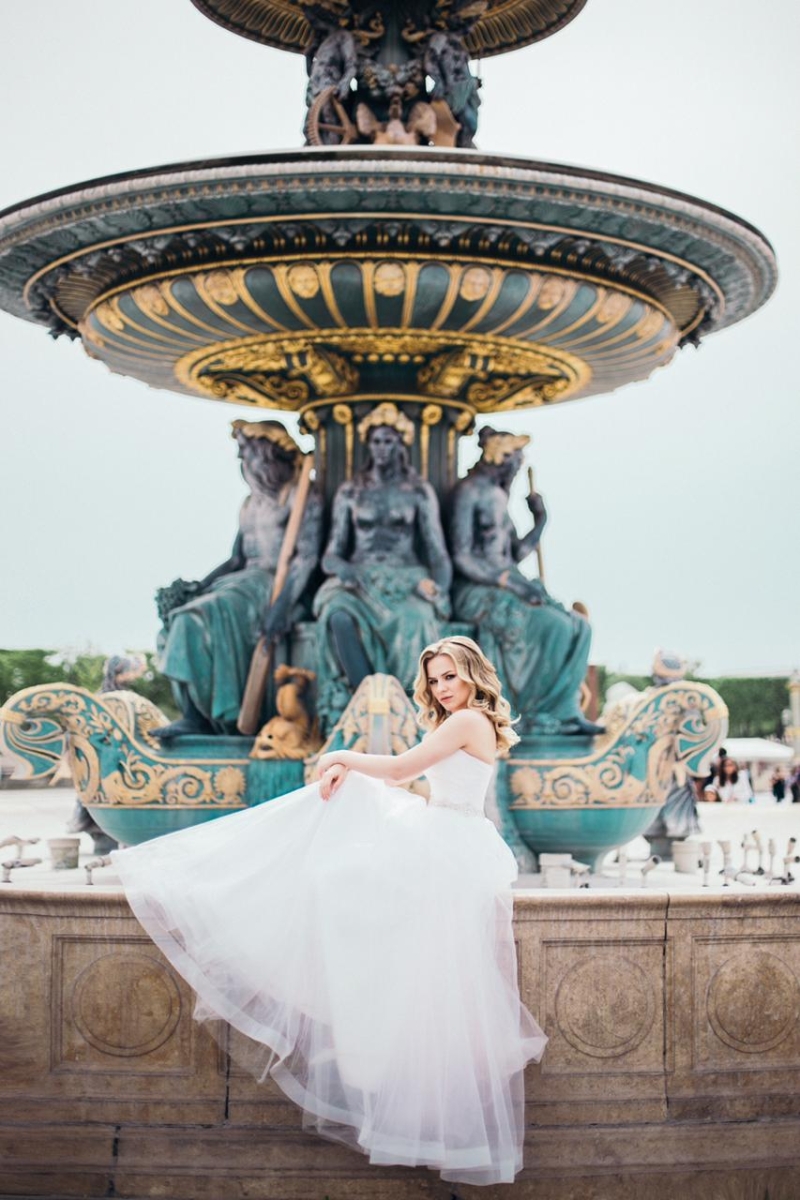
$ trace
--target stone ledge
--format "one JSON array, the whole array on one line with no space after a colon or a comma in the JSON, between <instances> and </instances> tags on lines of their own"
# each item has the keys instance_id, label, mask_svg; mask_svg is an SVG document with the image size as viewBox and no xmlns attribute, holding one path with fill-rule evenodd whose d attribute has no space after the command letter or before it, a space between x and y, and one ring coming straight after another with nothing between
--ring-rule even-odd
<instances>
[{"instance_id":1,"label":"stone ledge","mask_svg":"<svg viewBox=\"0 0 800 1200\"><path fill-rule=\"evenodd\" d=\"M551 1038L544 1062L527 1070L527 1167L512 1193L521 1200L718 1200L763 1200L797 1200L800 1159L800 945L798 893L672 896L653 892L521 892L514 897L522 995ZM298 1113L274 1086L263 1088L227 1066L214 1041L191 1020L192 997L136 923L122 894L96 889L42 893L16 887L0 892L0 954L15 967L0 994L0 1196L109 1196L171 1200L220 1200L272 1200L409 1199L507 1195L507 1189L452 1188L426 1170L377 1169L345 1149L300 1132Z\"/></svg>"}]
</instances>

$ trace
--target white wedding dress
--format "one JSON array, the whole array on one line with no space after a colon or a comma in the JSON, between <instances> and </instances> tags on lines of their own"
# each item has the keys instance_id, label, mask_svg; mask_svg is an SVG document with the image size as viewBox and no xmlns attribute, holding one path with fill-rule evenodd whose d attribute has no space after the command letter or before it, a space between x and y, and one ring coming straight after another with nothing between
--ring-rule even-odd
<instances>
[{"instance_id":1,"label":"white wedding dress","mask_svg":"<svg viewBox=\"0 0 800 1200\"><path fill-rule=\"evenodd\" d=\"M461 750L427 770L431 801L352 772L327 804L316 783L264 804L112 855L135 915L171 963L197 993L197 1019L221 1019L235 1029L230 1053L262 1079L268 1074L304 1111L304 1125L360 1150L375 1164L427 1165L447 1180L483 1184L510 1182L521 1168L524 1119L523 1066L543 1053L546 1037L519 1000L510 886L517 874L514 857L482 810L493 767Z\"/></svg>"}]
</instances>

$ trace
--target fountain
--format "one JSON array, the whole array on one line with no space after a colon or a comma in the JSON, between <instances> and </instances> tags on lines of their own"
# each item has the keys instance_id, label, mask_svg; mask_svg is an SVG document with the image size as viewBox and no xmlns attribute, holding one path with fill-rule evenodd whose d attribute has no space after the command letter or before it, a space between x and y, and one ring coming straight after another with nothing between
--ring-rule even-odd
<instances>
[{"instance_id":1,"label":"fountain","mask_svg":"<svg viewBox=\"0 0 800 1200\"><path fill-rule=\"evenodd\" d=\"M264 696L241 686L257 724L243 735L230 708L206 706L208 671L177 679L186 725L163 736L166 717L130 692L101 695L58 683L17 693L1 709L3 746L44 777L66 739L76 786L92 815L109 834L133 842L272 798L303 781L316 717L329 741L400 748L416 737L398 664L423 633L475 633L497 658L521 718L522 741L498 772L497 798L503 834L519 854L571 852L588 864L645 830L663 803L677 763L697 774L725 732L725 706L711 689L681 680L650 691L600 731L576 703L590 639L587 622L517 571L516 562L536 547L546 515L531 487L532 529L514 542L506 524L509 480L521 469L525 438L503 432L503 415L605 394L667 365L676 352L748 316L767 300L775 284L775 257L760 232L718 207L641 181L475 150L480 95L469 58L506 52L548 36L579 15L584 0L418 0L381 6L359 0L194 0L196 7L231 32L308 56L304 149L166 166L91 181L24 202L0 214L0 307L77 341L109 368L155 387L252 407L252 421L235 423L252 508L270 515L256 530L274 556L234 555L227 575L258 567L273 623L265 645L249 645ZM557 1198L617 1166L657 1197L673 1195L683 1168L706 1170L709 1186L750 1175L766 1133L776 1173L796 1162L797 1106L786 1081L799 1062L794 893L721 896L526 892L515 902L524 992L553 1037L545 1064L531 1073L530 1141ZM287 1156L293 1118L278 1095L241 1079L188 1018L189 997L92 863L95 885L79 895L37 895L14 883L2 894L17 974L0 1005L0 1023L31 1030L27 1058L4 1062L8 1124L32 1132L41 1195L60 1190L64 1177L104 1195L212 1195L220 1153L227 1184L286 1196L286 1163L319 1193L353 1194L377 1179L337 1149L312 1152L300 1135ZM167 638L197 601L225 590L224 573L195 586L179 581L161 596ZM262 409L294 413L314 443L314 471L277 421L261 422ZM2 1186L31 1194L25 1132L18 1135ZM457 480L458 445L482 416L481 461L465 480ZM417 555L408 570L385 569L403 536ZM296 692L281 706L269 678L277 666ZM282 722L298 726L297 754L279 752ZM418 1184L391 1170L380 1177L395 1195ZM772 998L754 1023L754 995ZM535 673L517 648L539 654ZM505 536L505 559L486 564ZM366 537L369 571L357 560ZM370 528L389 534L377 549Z\"/></svg>"},{"instance_id":2,"label":"fountain","mask_svg":"<svg viewBox=\"0 0 800 1200\"><path fill-rule=\"evenodd\" d=\"M307 147L298 151L175 165L96 180L17 205L0 215L0 304L8 311L75 339L106 366L160 388L295 414L314 440L315 494L324 525L336 519L337 497L364 465L363 429L381 412L406 441L410 467L446 515L456 495L457 448L476 420L607 393L663 366L681 349L749 315L767 299L775 283L774 254L758 231L718 207L638 181L474 150L479 94L469 56L497 54L549 35L578 14L581 3L456 4L442 1L390 6L201 0L198 8L233 32L308 56ZM564 701L534 693L533 674L582 671L589 631L545 594L538 626L517 632L522 655L532 639L560 640L561 650L515 687L510 668L501 674L522 717L523 741L497 778L504 835L517 850L577 850L592 861L646 828L664 797L667 769L647 760L658 739L641 731L672 719L672 751L697 716L706 750L724 733L722 702L683 688L683 716L632 712L630 729L600 738ZM81 758L92 739L75 739L76 695L50 690L13 698L4 708L17 754L34 735L26 758L35 773L42 729L31 718L70 727L77 785L99 825L130 841L279 793L299 780L300 764L252 762L250 745L230 723L164 744L133 726L93 763ZM317 705L327 734L368 669L394 672L392 662L325 663L317 632L331 645L325 605L321 624L298 611L284 626L276 660L320 673ZM430 635L473 631L501 659L514 598L498 596L506 573L494 570L493 599L458 580L475 556L451 520L447 532L457 571L453 625L446 596L418 625ZM516 450L495 443L482 462L498 487ZM207 758L218 763L205 806L196 800L197 779ZM504 630L491 630L491 608L504 612ZM261 720L274 714L269 689ZM465 579L485 579L485 563ZM100 701L83 697L94 714Z\"/></svg>"}]
</instances>

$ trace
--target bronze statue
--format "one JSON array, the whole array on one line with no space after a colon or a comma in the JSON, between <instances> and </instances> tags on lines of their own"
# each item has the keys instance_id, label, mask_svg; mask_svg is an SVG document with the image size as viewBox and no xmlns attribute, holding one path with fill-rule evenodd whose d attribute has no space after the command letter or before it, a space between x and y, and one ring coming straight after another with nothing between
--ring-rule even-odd
<instances>
[{"instance_id":1,"label":"bronze statue","mask_svg":"<svg viewBox=\"0 0 800 1200\"><path fill-rule=\"evenodd\" d=\"M232 435L238 443L242 474L251 491L240 509L239 527L231 556L201 581L189 584L179 579L158 597L165 625L160 668L171 680L183 718L155 732L164 741L183 734L234 733L253 651L261 634L273 641L285 635L303 614L301 600L320 553L322 504L318 492L311 490L300 532L284 587L272 603L272 588L286 525L292 509L302 454L281 423L273 421L252 422L234 421ZM177 607L168 608L173 596L179 600Z\"/></svg>"},{"instance_id":2,"label":"bronze statue","mask_svg":"<svg viewBox=\"0 0 800 1200\"><path fill-rule=\"evenodd\" d=\"M465 39L487 7L487 0L442 0L431 12L393 5L383 10L339 0L321 4L318 0L299 0L313 35L305 53L309 78L306 96L307 112L304 130L308 145L347 144L357 140L382 144L429 144L472 147L478 121L480 81L471 74Z\"/></svg>"},{"instance_id":3,"label":"bronze statue","mask_svg":"<svg viewBox=\"0 0 800 1200\"><path fill-rule=\"evenodd\" d=\"M307 107L310 114L319 98L320 104L318 141L322 144L336 143L342 139L330 130L341 120L341 106L349 99L351 82L355 79L358 61L357 45L353 34L349 29L333 28L324 37L316 52L308 58L309 77L306 96ZM312 142L318 138L312 138L307 117L305 131L307 141Z\"/></svg>"},{"instance_id":4,"label":"bronze statue","mask_svg":"<svg viewBox=\"0 0 800 1200\"><path fill-rule=\"evenodd\" d=\"M580 689L587 669L591 630L583 615L568 611L550 596L540 580L528 579L517 566L537 548L547 518L542 498L534 492L527 503L534 520L533 529L520 538L508 512L509 487L522 464L522 451L531 439L484 427L479 434L483 457L455 487L451 496L450 545L456 574L454 605L456 619L472 623L483 651L496 663L506 694L520 716L519 732L594 734L603 730L582 715L579 704Z\"/></svg>"},{"instance_id":5,"label":"bronze statue","mask_svg":"<svg viewBox=\"0 0 800 1200\"><path fill-rule=\"evenodd\" d=\"M469 70L469 58L461 36L453 31L438 31L430 38L425 55L425 70L433 81L432 101L444 101L461 127L457 134L456 145L465 148L474 148L474 136L477 132L480 82Z\"/></svg>"},{"instance_id":6,"label":"bronze statue","mask_svg":"<svg viewBox=\"0 0 800 1200\"><path fill-rule=\"evenodd\" d=\"M367 463L354 479L341 485L334 497L331 534L321 565L330 577L318 592L313 606L318 617L319 652L318 709L324 730L329 730L365 676L377 672L394 674L408 692L412 688L419 654L424 646L440 636L440 621L450 616L449 590L452 572L441 525L438 504L433 488L410 466L407 450L415 435L412 423L392 402L382 403L358 424L358 432L368 451Z\"/></svg>"}]
</instances>

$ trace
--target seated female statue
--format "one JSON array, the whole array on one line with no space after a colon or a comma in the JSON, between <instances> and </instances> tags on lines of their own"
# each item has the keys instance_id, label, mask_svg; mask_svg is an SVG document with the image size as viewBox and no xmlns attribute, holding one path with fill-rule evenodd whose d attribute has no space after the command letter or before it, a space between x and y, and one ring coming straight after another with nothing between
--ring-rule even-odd
<instances>
[{"instance_id":1,"label":"seated female statue","mask_svg":"<svg viewBox=\"0 0 800 1200\"><path fill-rule=\"evenodd\" d=\"M324 729L330 729L364 676L376 672L394 674L411 693L418 657L424 647L440 636L440 620L449 617L449 594L452 572L445 544L435 492L410 465L407 448L413 441L414 425L392 402L381 403L358 424L359 439L367 446L367 459L362 471L339 487L334 498L330 538L322 559L322 568L329 577L318 592L313 606L319 621L318 709Z\"/></svg>"}]
</instances>

